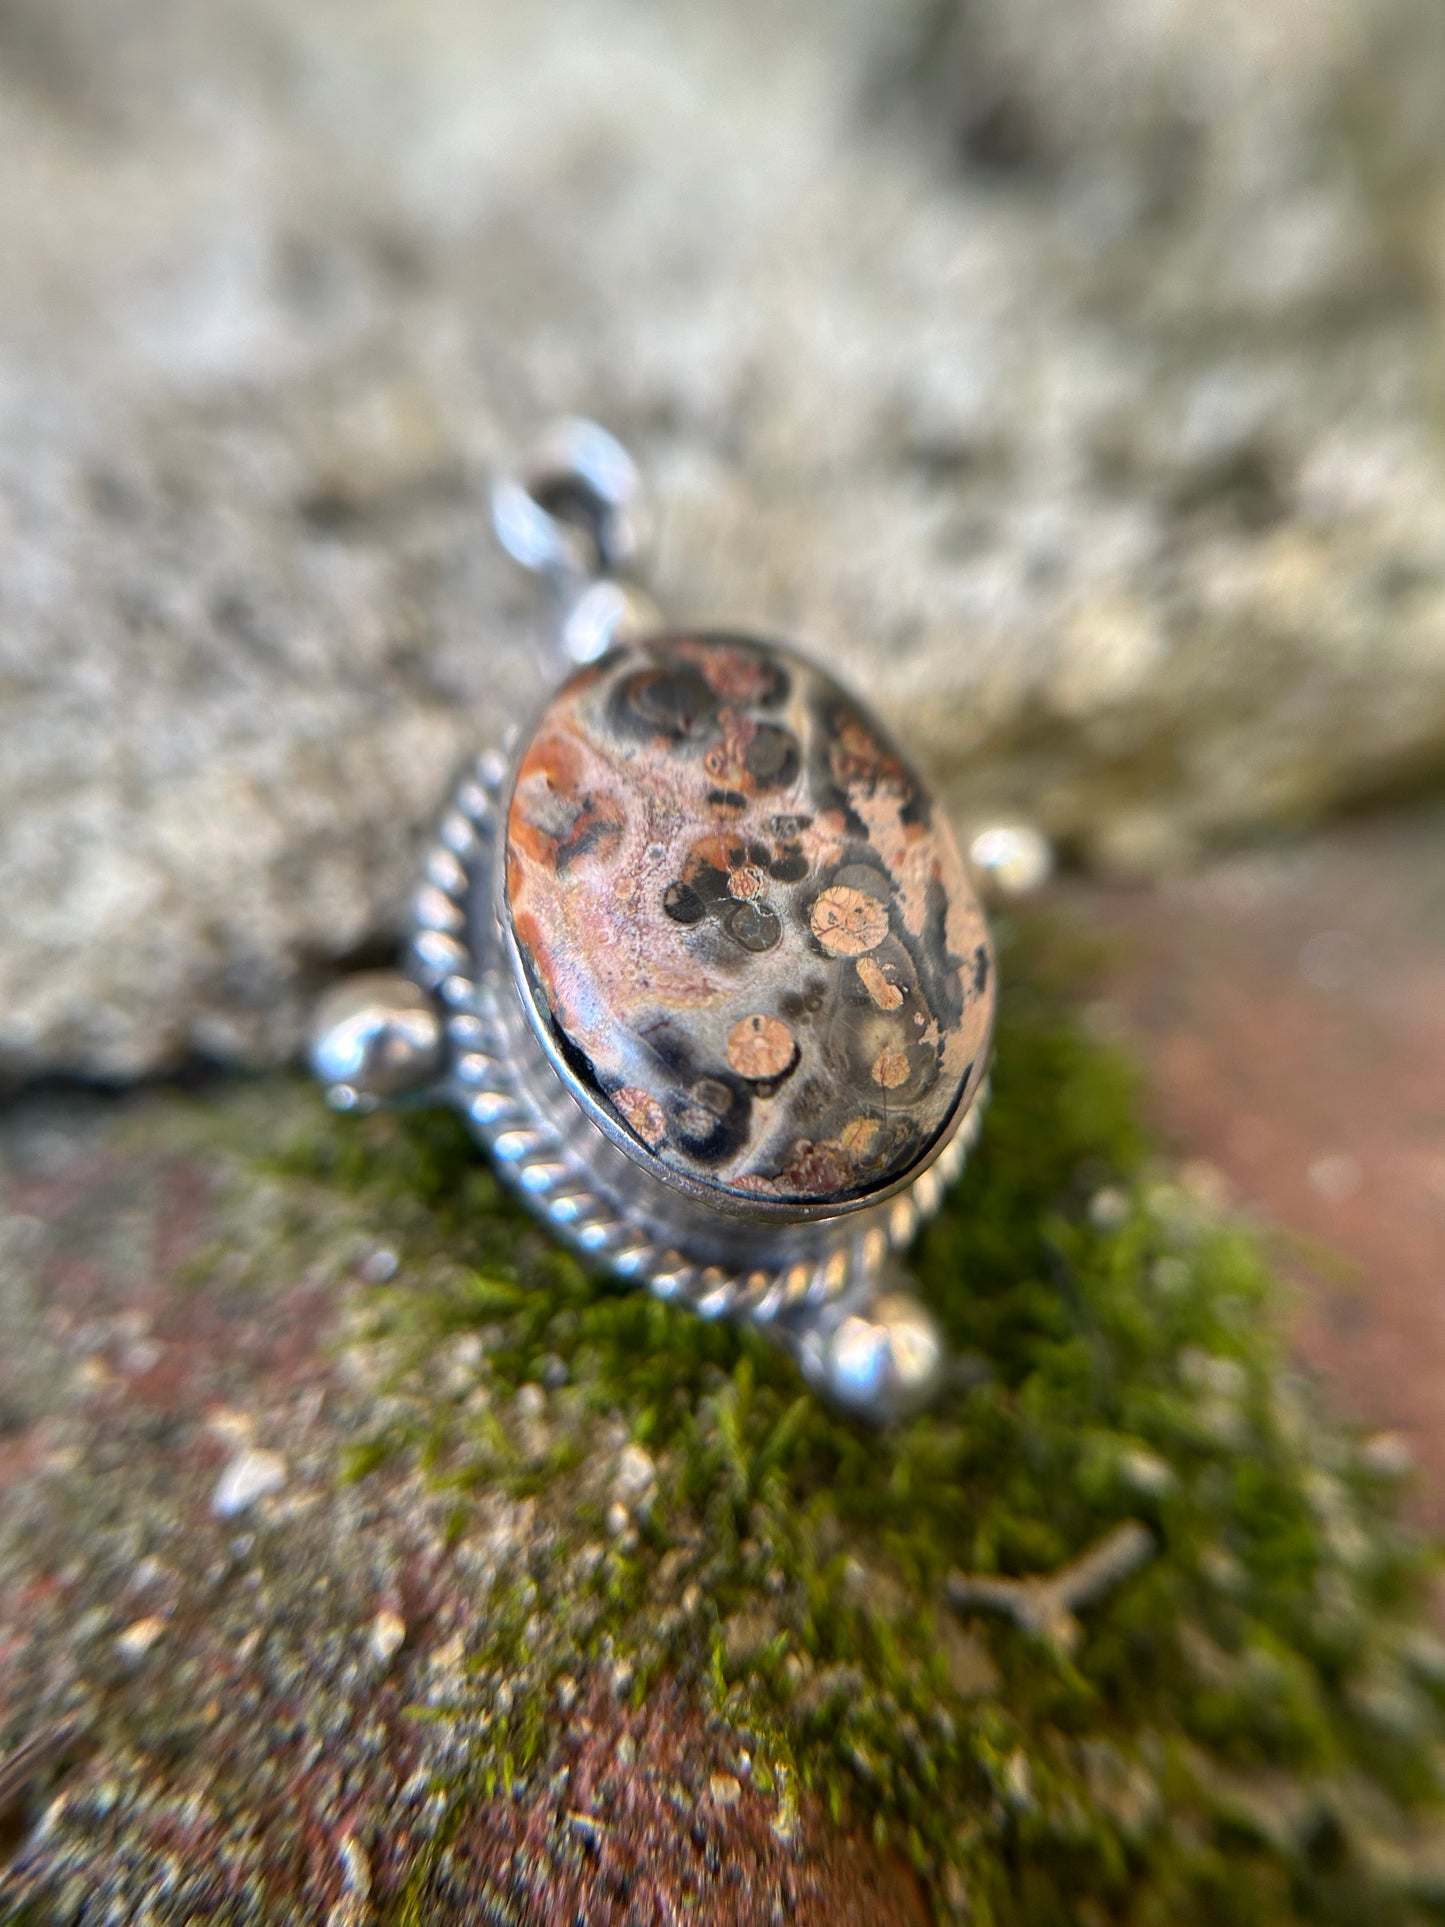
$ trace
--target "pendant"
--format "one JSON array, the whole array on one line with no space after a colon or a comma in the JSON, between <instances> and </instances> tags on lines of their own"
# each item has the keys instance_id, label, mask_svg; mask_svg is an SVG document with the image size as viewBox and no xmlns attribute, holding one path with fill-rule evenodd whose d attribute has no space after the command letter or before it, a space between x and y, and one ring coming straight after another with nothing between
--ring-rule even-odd
<instances>
[{"instance_id":1,"label":"pendant","mask_svg":"<svg viewBox=\"0 0 1445 1927\"><path fill-rule=\"evenodd\" d=\"M959 1172L980 1125L995 1014L995 968L983 909L939 801L878 720L818 663L775 642L703 630L670 631L628 578L644 537L640 481L626 450L594 424L572 422L546 440L520 474L493 490L494 525L506 549L552 585L561 683L509 750L486 750L459 783L426 857L402 973L350 978L320 1001L311 1038L310 1063L337 1108L364 1111L385 1100L422 1098L456 1105L504 1180L559 1238L593 1264L707 1316L751 1321L788 1346L817 1390L880 1419L918 1407L942 1382L943 1348L935 1320L895 1278L893 1260Z\"/></svg>"}]
</instances>

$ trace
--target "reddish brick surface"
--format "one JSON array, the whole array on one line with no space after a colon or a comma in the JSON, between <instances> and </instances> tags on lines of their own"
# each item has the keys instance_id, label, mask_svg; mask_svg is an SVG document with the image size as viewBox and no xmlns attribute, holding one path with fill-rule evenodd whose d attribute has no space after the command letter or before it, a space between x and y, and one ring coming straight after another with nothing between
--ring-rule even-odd
<instances>
[{"instance_id":1,"label":"reddish brick surface","mask_svg":"<svg viewBox=\"0 0 1445 1927\"><path fill-rule=\"evenodd\" d=\"M1346 827L1293 850L1243 854L1155 890L1065 886L1060 894L1106 939L1109 952L1095 1015L1134 1051L1144 1068L1150 1108L1175 1149L1218 1169L1237 1202L1279 1229L1282 1266L1299 1286L1294 1332L1301 1356L1326 1376L1341 1412L1371 1427L1399 1429L1422 1467L1418 1510L1433 1527L1445 1526L1445 810L1437 808Z\"/></svg>"}]
</instances>

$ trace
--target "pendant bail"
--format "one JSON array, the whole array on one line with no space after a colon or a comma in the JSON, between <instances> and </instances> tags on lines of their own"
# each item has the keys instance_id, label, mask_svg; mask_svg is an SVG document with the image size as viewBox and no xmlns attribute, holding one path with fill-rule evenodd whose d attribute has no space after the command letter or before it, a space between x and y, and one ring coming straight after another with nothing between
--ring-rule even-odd
<instances>
[{"instance_id":1,"label":"pendant bail","mask_svg":"<svg viewBox=\"0 0 1445 1927\"><path fill-rule=\"evenodd\" d=\"M514 560L549 583L556 605L554 637L562 657L573 666L595 661L617 643L656 630L660 621L656 606L628 577L646 549L652 521L641 476L627 449L598 423L572 418L557 425L535 444L512 474L499 478L491 493L492 520L499 541Z\"/></svg>"}]
</instances>

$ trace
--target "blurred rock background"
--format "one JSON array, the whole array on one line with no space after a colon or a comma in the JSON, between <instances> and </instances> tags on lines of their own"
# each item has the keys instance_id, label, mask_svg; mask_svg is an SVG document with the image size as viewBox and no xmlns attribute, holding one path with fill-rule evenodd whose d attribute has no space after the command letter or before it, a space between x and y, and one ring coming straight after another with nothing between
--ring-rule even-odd
<instances>
[{"instance_id":1,"label":"blurred rock background","mask_svg":"<svg viewBox=\"0 0 1445 1927\"><path fill-rule=\"evenodd\" d=\"M677 618L757 623L830 651L944 778L964 815L1022 807L1095 866L1150 873L1427 783L1445 771L1445 14L1429 0L852 0L702 4L219 0L200 10L169 0L0 0L0 1061L6 1073L136 1077L202 1055L252 1065L292 1051L306 994L339 958L385 946L405 895L416 839L460 757L533 691L531 594L496 554L485 521L487 473L560 411L592 412L633 442L659 492L658 593Z\"/></svg>"}]
</instances>

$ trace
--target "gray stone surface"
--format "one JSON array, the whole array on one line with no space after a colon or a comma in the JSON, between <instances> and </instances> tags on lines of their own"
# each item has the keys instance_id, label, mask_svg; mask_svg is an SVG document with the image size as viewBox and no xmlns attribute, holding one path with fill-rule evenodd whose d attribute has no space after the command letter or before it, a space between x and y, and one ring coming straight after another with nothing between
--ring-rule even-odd
<instances>
[{"instance_id":1,"label":"gray stone surface","mask_svg":"<svg viewBox=\"0 0 1445 1927\"><path fill-rule=\"evenodd\" d=\"M384 941L404 894L414 840L460 755L530 693L528 592L493 552L484 522L486 469L557 411L592 411L636 443L661 495L660 594L678 616L751 621L809 640L877 699L968 811L1025 806L1096 861L1146 868L1427 775L1445 763L1445 463L1439 446L1445 256L1445 20L1431 0L1089 0L691 5L222 0L200 10L174 0L0 0L0 1060L10 1072L146 1073L198 1051L249 1063L292 1050L303 998L336 958Z\"/></svg>"}]
</instances>

